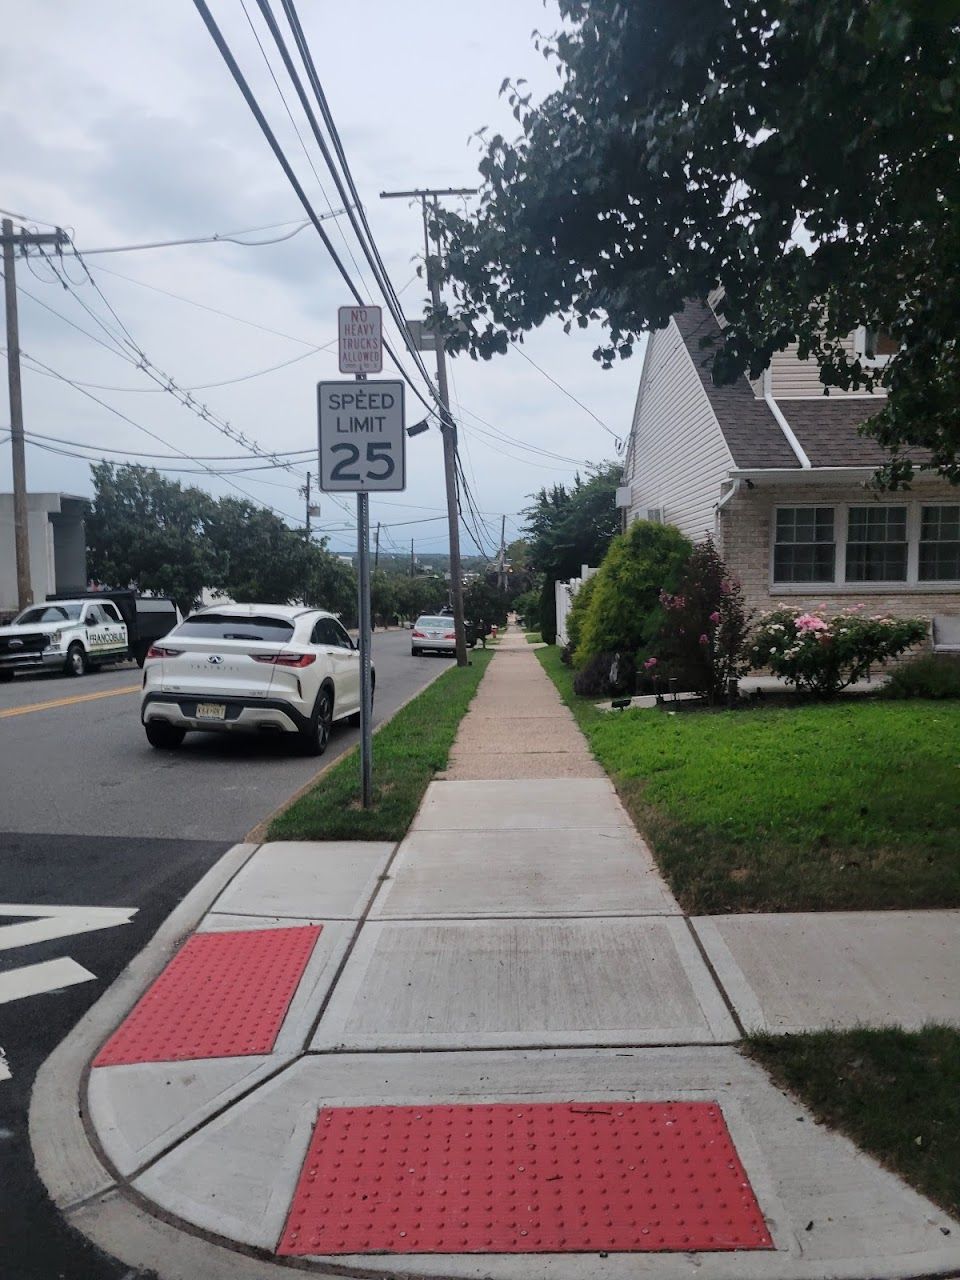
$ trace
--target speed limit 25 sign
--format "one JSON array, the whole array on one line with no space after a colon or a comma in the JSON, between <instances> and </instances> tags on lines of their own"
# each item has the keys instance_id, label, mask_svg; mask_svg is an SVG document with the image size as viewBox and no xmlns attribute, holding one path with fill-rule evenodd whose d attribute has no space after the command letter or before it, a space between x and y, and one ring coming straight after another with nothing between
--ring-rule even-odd
<instances>
[{"instance_id":1,"label":"speed limit 25 sign","mask_svg":"<svg viewBox=\"0 0 960 1280\"><path fill-rule=\"evenodd\" d=\"M319 454L319 489L329 492L370 492L401 491L405 486L404 385L402 381L377 381L322 382L318 384Z\"/></svg>"}]
</instances>

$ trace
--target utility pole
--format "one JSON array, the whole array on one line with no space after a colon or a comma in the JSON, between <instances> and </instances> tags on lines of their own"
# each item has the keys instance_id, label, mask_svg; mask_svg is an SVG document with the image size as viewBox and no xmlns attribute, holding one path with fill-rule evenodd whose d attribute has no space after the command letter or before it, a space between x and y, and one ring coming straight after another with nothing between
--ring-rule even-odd
<instances>
[{"instance_id":1,"label":"utility pole","mask_svg":"<svg viewBox=\"0 0 960 1280\"><path fill-rule=\"evenodd\" d=\"M378 566L380 546L380 536L381 522L378 522L376 527L375 540L375 548L374 569L376 570Z\"/></svg>"},{"instance_id":2,"label":"utility pole","mask_svg":"<svg viewBox=\"0 0 960 1280\"><path fill-rule=\"evenodd\" d=\"M505 525L506 517L505 514L502 516L501 539L498 558L498 585L501 592L506 590L505 537Z\"/></svg>"},{"instance_id":3,"label":"utility pole","mask_svg":"<svg viewBox=\"0 0 960 1280\"><path fill-rule=\"evenodd\" d=\"M415 575L415 566L414 543L414 539L411 537L410 558L410 575L412 579Z\"/></svg>"},{"instance_id":4,"label":"utility pole","mask_svg":"<svg viewBox=\"0 0 960 1280\"><path fill-rule=\"evenodd\" d=\"M450 408L444 343L438 334L435 338L438 392L441 403L441 431L443 443L449 537L451 589L458 666L468 666L464 620L463 592L459 529L459 510L456 466L457 448L457 432ZM437 243L437 258L432 258L430 250L428 199L432 205L435 215L439 210L439 197L444 196L469 195L476 194L476 189L419 189L407 191L381 192L381 198L420 199L423 221L427 279L434 311L438 311L441 304L440 283L436 268L439 258L441 246Z\"/></svg>"},{"instance_id":5,"label":"utility pole","mask_svg":"<svg viewBox=\"0 0 960 1280\"><path fill-rule=\"evenodd\" d=\"M19 339L14 250L18 247L24 256L28 246L50 245L60 247L67 242L67 236L60 229L48 234L30 233L22 230L14 234L12 219L3 218L1 240L3 251L5 290L6 334L10 414L18 604L21 611L33 603L30 575L29 538Z\"/></svg>"},{"instance_id":6,"label":"utility pole","mask_svg":"<svg viewBox=\"0 0 960 1280\"><path fill-rule=\"evenodd\" d=\"M305 498L306 500L306 536L308 543L311 536L311 477L309 469L306 474Z\"/></svg>"}]
</instances>

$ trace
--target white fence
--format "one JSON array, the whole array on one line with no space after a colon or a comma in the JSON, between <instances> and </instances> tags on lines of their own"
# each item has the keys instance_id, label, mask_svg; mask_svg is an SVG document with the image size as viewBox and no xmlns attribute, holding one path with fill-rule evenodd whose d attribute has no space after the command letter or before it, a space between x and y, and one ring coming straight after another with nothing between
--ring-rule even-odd
<instances>
[{"instance_id":1,"label":"white fence","mask_svg":"<svg viewBox=\"0 0 960 1280\"><path fill-rule=\"evenodd\" d=\"M557 625L556 632L558 645L565 646L568 642L566 626L568 616L572 605L573 599L581 586L596 573L597 569L586 565L581 565L581 577L571 579L566 582L556 581L555 586L555 594Z\"/></svg>"}]
</instances>

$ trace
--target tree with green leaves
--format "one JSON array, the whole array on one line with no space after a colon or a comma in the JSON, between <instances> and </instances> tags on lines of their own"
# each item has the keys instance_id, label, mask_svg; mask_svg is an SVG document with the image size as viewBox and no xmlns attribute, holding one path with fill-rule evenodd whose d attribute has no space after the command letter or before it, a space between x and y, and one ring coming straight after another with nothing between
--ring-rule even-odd
<instances>
[{"instance_id":1,"label":"tree with green leaves","mask_svg":"<svg viewBox=\"0 0 960 1280\"><path fill-rule=\"evenodd\" d=\"M184 615L198 603L202 589L222 579L226 562L222 550L206 534L216 508L215 500L202 490L167 479L148 467L102 463L91 465L95 496L85 522L90 576L113 587L134 587L141 591L172 596Z\"/></svg>"},{"instance_id":2,"label":"tree with green leaves","mask_svg":"<svg viewBox=\"0 0 960 1280\"><path fill-rule=\"evenodd\" d=\"M215 505L206 525L206 535L220 553L221 572L208 585L239 601L283 604L302 599L309 576L309 563L316 554L324 554L319 548L308 543L302 533L291 529L279 516L244 499L223 496Z\"/></svg>"},{"instance_id":3,"label":"tree with green leaves","mask_svg":"<svg viewBox=\"0 0 960 1280\"><path fill-rule=\"evenodd\" d=\"M94 497L86 523L90 575L105 584L172 596L184 614L196 607L204 588L215 589L236 600L278 604L304 601L351 617L355 610L356 582L353 570L271 512L230 496L217 500L203 490L163 478L156 470L135 465L103 463L92 465Z\"/></svg>"},{"instance_id":4,"label":"tree with green leaves","mask_svg":"<svg viewBox=\"0 0 960 1280\"><path fill-rule=\"evenodd\" d=\"M724 341L712 357L717 382L761 374L773 354L796 340L801 358L816 359L825 388L886 389L889 394L866 428L892 454L885 479L896 485L911 475L908 446L929 448L934 468L953 482L960 482L960 346L956 338L956 300L960 295L960 13L956 0L728 0L557 0L565 26L537 44L559 71L559 88L538 105L519 83L503 82L521 131L518 139L488 138L480 165L483 185L475 217L441 212L436 228L445 238L444 270L457 298L452 315L444 309L432 321L445 330L449 348L488 357L552 315L584 328L598 320L608 331L595 356L606 366L631 354L640 332L661 327L685 302L723 286ZM888 333L895 353L882 368L851 353L842 340L860 325Z\"/></svg>"},{"instance_id":5,"label":"tree with green leaves","mask_svg":"<svg viewBox=\"0 0 960 1280\"><path fill-rule=\"evenodd\" d=\"M620 464L608 463L598 467L585 480L577 474L571 487L560 484L541 489L534 499L533 505L525 509L528 563L542 578L539 626L544 642L554 644L556 637L555 582L579 576L583 564L598 566L620 526L620 519L615 500L621 472Z\"/></svg>"}]
</instances>

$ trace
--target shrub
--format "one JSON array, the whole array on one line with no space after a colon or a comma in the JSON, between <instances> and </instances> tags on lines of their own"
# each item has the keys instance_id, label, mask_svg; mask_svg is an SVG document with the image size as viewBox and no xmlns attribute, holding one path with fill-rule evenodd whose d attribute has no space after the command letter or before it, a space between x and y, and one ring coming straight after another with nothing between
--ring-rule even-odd
<instances>
[{"instance_id":1,"label":"shrub","mask_svg":"<svg viewBox=\"0 0 960 1280\"><path fill-rule=\"evenodd\" d=\"M828 619L813 613L783 606L762 616L751 643L750 658L753 668L768 668L800 689L824 696L833 695L865 675L870 666L882 664L924 640L928 632L928 622L923 618L897 619L882 615L864 616L861 611L865 606L859 605Z\"/></svg>"},{"instance_id":2,"label":"shrub","mask_svg":"<svg viewBox=\"0 0 960 1280\"><path fill-rule=\"evenodd\" d=\"M581 696L602 697L633 694L635 675L635 665L632 655L607 652L593 656L584 665L582 669L575 674L573 684L574 692Z\"/></svg>"},{"instance_id":3,"label":"shrub","mask_svg":"<svg viewBox=\"0 0 960 1280\"><path fill-rule=\"evenodd\" d=\"M518 617L523 620L526 629L533 630L537 625L539 620L540 592L534 589L523 593L515 598L512 606Z\"/></svg>"},{"instance_id":4,"label":"shrub","mask_svg":"<svg viewBox=\"0 0 960 1280\"><path fill-rule=\"evenodd\" d=\"M595 574L582 584L573 598L566 625L568 645L572 654L576 652L580 642L582 627L595 586L597 574Z\"/></svg>"},{"instance_id":5,"label":"shrub","mask_svg":"<svg viewBox=\"0 0 960 1280\"><path fill-rule=\"evenodd\" d=\"M677 528L640 520L614 539L594 578L590 598L581 624L580 642L573 662L580 668L591 658L600 654L633 653L646 648L662 622L661 591L673 592L693 547Z\"/></svg>"},{"instance_id":6,"label":"shrub","mask_svg":"<svg viewBox=\"0 0 960 1280\"><path fill-rule=\"evenodd\" d=\"M892 674L888 682L881 691L882 696L892 698L960 698L960 655L934 654L919 657L901 665Z\"/></svg>"},{"instance_id":7,"label":"shrub","mask_svg":"<svg viewBox=\"0 0 960 1280\"><path fill-rule=\"evenodd\" d=\"M748 668L746 653L749 624L740 583L730 575L710 538L693 548L675 594L664 591L660 598L664 619L656 640L653 654L646 659L645 668L676 679L682 687L692 689L715 704L723 697L729 679L742 675Z\"/></svg>"}]
</instances>

